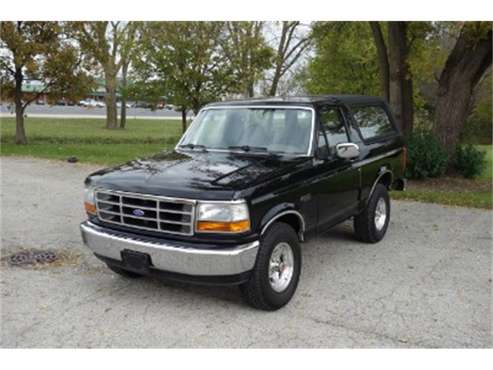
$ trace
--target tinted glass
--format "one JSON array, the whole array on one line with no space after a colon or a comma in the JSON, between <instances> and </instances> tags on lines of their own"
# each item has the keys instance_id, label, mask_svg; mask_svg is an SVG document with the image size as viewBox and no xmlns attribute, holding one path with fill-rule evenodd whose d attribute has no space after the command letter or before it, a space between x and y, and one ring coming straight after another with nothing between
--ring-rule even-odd
<instances>
[{"instance_id":1,"label":"tinted glass","mask_svg":"<svg viewBox=\"0 0 493 370\"><path fill-rule=\"evenodd\" d=\"M307 109L263 108L224 108L204 110L195 120L180 145L199 145L209 149L235 150L231 147L243 147L262 148L270 152L276 152L290 154L307 154L309 148L312 129L312 111Z\"/></svg>"},{"instance_id":2,"label":"tinted glass","mask_svg":"<svg viewBox=\"0 0 493 370\"><path fill-rule=\"evenodd\" d=\"M361 134L364 139L370 139L385 136L395 132L393 127L386 112L383 108L376 106L368 106L364 107L356 107L352 108L354 118L360 130Z\"/></svg>"}]
</instances>

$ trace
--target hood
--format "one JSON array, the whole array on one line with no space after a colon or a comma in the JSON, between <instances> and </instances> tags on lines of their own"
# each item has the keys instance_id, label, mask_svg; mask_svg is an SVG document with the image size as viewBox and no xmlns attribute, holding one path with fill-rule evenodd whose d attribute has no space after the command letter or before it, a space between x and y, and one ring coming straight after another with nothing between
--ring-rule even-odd
<instances>
[{"instance_id":1,"label":"hood","mask_svg":"<svg viewBox=\"0 0 493 370\"><path fill-rule=\"evenodd\" d=\"M123 165L98 171L89 176L87 181L94 185L116 190L159 195L189 198L214 199L233 199L236 191L242 190L286 173L290 168L306 158L300 158L217 152L164 152L151 157L132 161Z\"/></svg>"}]
</instances>

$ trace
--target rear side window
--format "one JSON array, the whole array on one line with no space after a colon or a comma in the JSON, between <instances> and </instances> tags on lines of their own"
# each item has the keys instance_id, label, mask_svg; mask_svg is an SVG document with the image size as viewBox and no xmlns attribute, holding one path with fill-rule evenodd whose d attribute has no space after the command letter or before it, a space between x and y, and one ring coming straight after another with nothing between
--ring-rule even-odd
<instances>
[{"instance_id":1,"label":"rear side window","mask_svg":"<svg viewBox=\"0 0 493 370\"><path fill-rule=\"evenodd\" d=\"M352 108L353 115L361 133L363 139L368 140L386 136L395 132L395 130L390 120L386 111L382 107L376 106L363 106Z\"/></svg>"}]
</instances>

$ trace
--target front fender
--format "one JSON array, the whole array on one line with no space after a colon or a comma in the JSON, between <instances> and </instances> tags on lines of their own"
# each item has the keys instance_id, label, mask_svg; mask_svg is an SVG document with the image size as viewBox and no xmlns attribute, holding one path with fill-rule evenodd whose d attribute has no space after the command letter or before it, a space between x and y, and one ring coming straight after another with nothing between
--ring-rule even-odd
<instances>
[{"instance_id":1,"label":"front fender","mask_svg":"<svg viewBox=\"0 0 493 370\"><path fill-rule=\"evenodd\" d=\"M292 215L296 216L299 221L299 235L301 240L303 240L303 235L305 231L306 227L304 217L299 209L297 209L294 203L282 203L273 207L263 216L259 226L259 234L262 235L273 222L278 219L286 215Z\"/></svg>"}]
</instances>

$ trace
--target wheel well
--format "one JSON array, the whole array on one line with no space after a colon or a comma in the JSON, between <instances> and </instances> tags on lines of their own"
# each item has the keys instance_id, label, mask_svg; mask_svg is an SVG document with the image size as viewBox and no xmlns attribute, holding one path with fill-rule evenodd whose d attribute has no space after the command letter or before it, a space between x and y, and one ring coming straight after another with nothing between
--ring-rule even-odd
<instances>
[{"instance_id":1,"label":"wheel well","mask_svg":"<svg viewBox=\"0 0 493 370\"><path fill-rule=\"evenodd\" d=\"M292 214L287 214L280 217L281 218L276 219L276 222L283 222L289 225L294 229L297 234L300 234L301 230L301 222L298 216L297 215L290 213Z\"/></svg>"},{"instance_id":2,"label":"wheel well","mask_svg":"<svg viewBox=\"0 0 493 370\"><path fill-rule=\"evenodd\" d=\"M272 221L272 223L281 222L285 223L292 227L299 237L300 241L304 241L304 222L301 217L303 216L296 214L298 213L287 213L277 218L274 217L274 220L269 222L264 228L261 233L264 233L268 227L267 227Z\"/></svg>"},{"instance_id":3,"label":"wheel well","mask_svg":"<svg viewBox=\"0 0 493 370\"><path fill-rule=\"evenodd\" d=\"M389 190L392 184L392 173L390 172L385 172L383 175L382 174L378 180L378 183L381 183L387 187Z\"/></svg>"}]
</instances>

